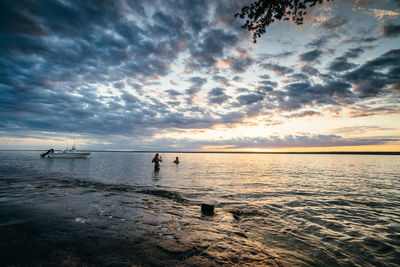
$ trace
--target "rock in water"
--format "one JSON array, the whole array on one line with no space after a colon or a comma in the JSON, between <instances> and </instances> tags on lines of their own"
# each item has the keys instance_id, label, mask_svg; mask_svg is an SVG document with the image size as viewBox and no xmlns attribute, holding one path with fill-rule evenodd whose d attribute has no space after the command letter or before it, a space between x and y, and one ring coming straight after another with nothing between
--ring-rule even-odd
<instances>
[{"instance_id":1,"label":"rock in water","mask_svg":"<svg viewBox=\"0 0 400 267\"><path fill-rule=\"evenodd\" d=\"M210 216L214 214L214 205L206 204L202 204L201 207L201 211L203 215L205 215Z\"/></svg>"}]
</instances>

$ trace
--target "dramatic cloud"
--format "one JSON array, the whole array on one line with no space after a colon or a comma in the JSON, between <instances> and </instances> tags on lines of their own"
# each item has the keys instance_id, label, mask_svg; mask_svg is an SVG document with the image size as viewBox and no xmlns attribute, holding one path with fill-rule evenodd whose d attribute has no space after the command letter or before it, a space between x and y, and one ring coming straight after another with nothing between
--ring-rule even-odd
<instances>
[{"instance_id":1,"label":"dramatic cloud","mask_svg":"<svg viewBox=\"0 0 400 267\"><path fill-rule=\"evenodd\" d=\"M329 70L336 72L341 72L349 70L354 68L358 65L357 64L349 62L348 59L355 59L357 58L366 50L374 48L373 46L361 46L356 48L352 48L345 52L342 56L334 58L334 59L329 65Z\"/></svg>"},{"instance_id":2,"label":"dramatic cloud","mask_svg":"<svg viewBox=\"0 0 400 267\"><path fill-rule=\"evenodd\" d=\"M308 18L311 22L299 27L290 27L285 23L273 24L256 45L251 42L251 33L241 28L242 22L233 16L249 1L242 0L166 1L127 1L123 0L109 1L36 0L32 1L0 1L0 149L19 145L20 140L42 142L47 138L59 142L72 137L82 138L86 143L111 148L130 144L132 149L166 147L159 143L167 133L186 141L182 146L198 149L205 145L228 145L236 148L255 147L274 147L332 144L365 144L380 143L375 140L345 139L339 136L326 135L323 129L311 122L312 126L298 124L291 135L279 135L280 130L288 128L287 121L328 119L351 120L355 128L360 118L382 115L389 121L399 114L400 70L400 54L394 38L399 37L399 26L396 20L398 1L388 1L386 7L378 1L373 4L358 0L360 9L347 10L348 5L339 1L332 5L317 5ZM217 136L216 125L222 125L232 138L214 142L210 136ZM263 139L255 138L250 126L258 127L257 131L279 134ZM196 134L203 131L202 142L196 140ZM297 133L309 130L311 134L303 135ZM240 137L245 132L250 136ZM381 17L385 22L376 21Z\"/></svg>"},{"instance_id":3,"label":"dramatic cloud","mask_svg":"<svg viewBox=\"0 0 400 267\"><path fill-rule=\"evenodd\" d=\"M169 96L169 97L174 99L178 96L182 95L182 93L178 92L179 91L173 89L170 89L165 91Z\"/></svg>"},{"instance_id":4,"label":"dramatic cloud","mask_svg":"<svg viewBox=\"0 0 400 267\"><path fill-rule=\"evenodd\" d=\"M237 97L238 103L241 105L249 105L255 103L256 103L263 100L264 98L264 96L260 94L251 94L247 95L241 95Z\"/></svg>"},{"instance_id":5,"label":"dramatic cloud","mask_svg":"<svg viewBox=\"0 0 400 267\"><path fill-rule=\"evenodd\" d=\"M318 59L323 53L321 50L314 50L307 52L300 55L299 54L299 58L301 61L308 62L312 62Z\"/></svg>"},{"instance_id":6,"label":"dramatic cloud","mask_svg":"<svg viewBox=\"0 0 400 267\"><path fill-rule=\"evenodd\" d=\"M364 64L355 70L345 75L344 74L344 79L352 83L355 90L359 93L361 97L369 97L376 96L381 93L383 89L389 86L393 85L395 90L400 90L398 80L400 60L400 49L394 49L373 60L368 61Z\"/></svg>"},{"instance_id":7,"label":"dramatic cloud","mask_svg":"<svg viewBox=\"0 0 400 267\"><path fill-rule=\"evenodd\" d=\"M295 52L286 51L281 53L275 54L263 54L261 55L263 60L278 58L278 59L285 58L286 58L293 55L294 53Z\"/></svg>"},{"instance_id":8,"label":"dramatic cloud","mask_svg":"<svg viewBox=\"0 0 400 267\"><path fill-rule=\"evenodd\" d=\"M294 110L302 108L308 106L315 106L323 104L330 104L337 105L346 103L346 99L352 95L352 92L350 91L351 85L347 83L340 81L331 81L324 84L319 84L313 85L307 82L302 82L292 83L285 86L286 91L281 97L279 105L284 110Z\"/></svg>"},{"instance_id":9,"label":"dramatic cloud","mask_svg":"<svg viewBox=\"0 0 400 267\"><path fill-rule=\"evenodd\" d=\"M305 81L309 80L309 77L306 75L302 73L295 73L297 74L293 74L288 76L287 77L289 84L290 82Z\"/></svg>"},{"instance_id":10,"label":"dramatic cloud","mask_svg":"<svg viewBox=\"0 0 400 267\"><path fill-rule=\"evenodd\" d=\"M397 24L393 24L389 22L388 23L382 24L379 29L380 33L385 37L389 37L391 38L400 36L400 24L396 25Z\"/></svg>"},{"instance_id":11,"label":"dramatic cloud","mask_svg":"<svg viewBox=\"0 0 400 267\"><path fill-rule=\"evenodd\" d=\"M186 90L186 93L189 97L187 99L190 104L193 99L202 88L202 86L208 81L204 78L198 77L193 77L189 80L192 84L192 86L190 88Z\"/></svg>"},{"instance_id":12,"label":"dramatic cloud","mask_svg":"<svg viewBox=\"0 0 400 267\"><path fill-rule=\"evenodd\" d=\"M208 93L209 99L209 103L212 104L221 104L225 102L230 98L229 96L225 94L224 89L220 88L214 88Z\"/></svg>"},{"instance_id":13,"label":"dramatic cloud","mask_svg":"<svg viewBox=\"0 0 400 267\"><path fill-rule=\"evenodd\" d=\"M294 71L290 68L276 64L270 63L265 63L260 65L262 66L260 67L264 67L263 68L271 71L279 75L285 75L293 72Z\"/></svg>"},{"instance_id":14,"label":"dramatic cloud","mask_svg":"<svg viewBox=\"0 0 400 267\"><path fill-rule=\"evenodd\" d=\"M324 47L329 43L335 39L339 38L341 36L333 32L333 34L325 35L321 36L318 38L313 40L306 44L307 47L311 47L316 49L320 49Z\"/></svg>"},{"instance_id":15,"label":"dramatic cloud","mask_svg":"<svg viewBox=\"0 0 400 267\"><path fill-rule=\"evenodd\" d=\"M187 62L188 68L192 70L197 70L203 68L208 68L213 65L217 63L218 59L223 57L225 50L230 47L234 47L239 40L237 36L231 32L219 29L213 29L204 33L201 37L202 38L198 45L191 48L192 60Z\"/></svg>"},{"instance_id":16,"label":"dramatic cloud","mask_svg":"<svg viewBox=\"0 0 400 267\"><path fill-rule=\"evenodd\" d=\"M357 64L351 63L347 61L347 58L343 57L338 57L334 59L329 66L329 70L337 72L340 72L345 71L351 69L357 66Z\"/></svg>"},{"instance_id":17,"label":"dramatic cloud","mask_svg":"<svg viewBox=\"0 0 400 267\"><path fill-rule=\"evenodd\" d=\"M356 43L356 44L371 43L375 42L379 39L378 38L373 36L362 37L356 36L354 36L350 38L346 38L341 41L346 44L347 43Z\"/></svg>"},{"instance_id":18,"label":"dramatic cloud","mask_svg":"<svg viewBox=\"0 0 400 267\"><path fill-rule=\"evenodd\" d=\"M340 16L337 16L330 18L323 22L321 25L324 29L331 30L337 30L347 25L349 21L348 20L346 17Z\"/></svg>"}]
</instances>

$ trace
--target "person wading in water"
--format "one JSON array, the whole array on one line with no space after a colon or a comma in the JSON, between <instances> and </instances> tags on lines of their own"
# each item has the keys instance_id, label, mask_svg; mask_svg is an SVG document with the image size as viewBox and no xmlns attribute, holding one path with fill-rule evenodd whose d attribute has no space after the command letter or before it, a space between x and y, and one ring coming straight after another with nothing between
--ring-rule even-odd
<instances>
[{"instance_id":1,"label":"person wading in water","mask_svg":"<svg viewBox=\"0 0 400 267\"><path fill-rule=\"evenodd\" d=\"M160 155L158 154L160 153L156 153L155 157L153 158L152 163L156 163L155 164L154 166L155 170L159 170L160 168L160 162L162 162L162 159Z\"/></svg>"}]
</instances>

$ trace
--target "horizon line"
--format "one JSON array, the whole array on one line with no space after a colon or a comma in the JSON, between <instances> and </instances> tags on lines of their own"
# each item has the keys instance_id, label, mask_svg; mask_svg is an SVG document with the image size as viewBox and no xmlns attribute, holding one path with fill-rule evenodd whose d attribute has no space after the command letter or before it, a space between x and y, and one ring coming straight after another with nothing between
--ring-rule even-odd
<instances>
[{"instance_id":1,"label":"horizon line","mask_svg":"<svg viewBox=\"0 0 400 267\"><path fill-rule=\"evenodd\" d=\"M306 152L308 151L301 152L297 151L297 152L292 151L292 152L288 151L284 152L258 151L174 151L152 150L84 150L82 151L98 152L102 153L106 152L110 152L114 153L116 152L129 153L188 153L205 154L209 153L210 154L219 154L217 153L224 154L349 154L370 155L400 155L400 151L322 151ZM0 151L44 151L37 149L25 150L15 149L0 149Z\"/></svg>"}]
</instances>

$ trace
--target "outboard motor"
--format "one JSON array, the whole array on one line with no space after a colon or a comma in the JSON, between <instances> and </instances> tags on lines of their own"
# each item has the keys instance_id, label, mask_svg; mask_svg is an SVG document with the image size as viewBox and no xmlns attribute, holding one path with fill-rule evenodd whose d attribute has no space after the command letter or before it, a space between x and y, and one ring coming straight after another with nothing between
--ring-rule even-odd
<instances>
[{"instance_id":1,"label":"outboard motor","mask_svg":"<svg viewBox=\"0 0 400 267\"><path fill-rule=\"evenodd\" d=\"M41 154L39 155L42 157L44 157L50 153L54 153L54 149L49 149L48 151Z\"/></svg>"}]
</instances>

